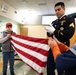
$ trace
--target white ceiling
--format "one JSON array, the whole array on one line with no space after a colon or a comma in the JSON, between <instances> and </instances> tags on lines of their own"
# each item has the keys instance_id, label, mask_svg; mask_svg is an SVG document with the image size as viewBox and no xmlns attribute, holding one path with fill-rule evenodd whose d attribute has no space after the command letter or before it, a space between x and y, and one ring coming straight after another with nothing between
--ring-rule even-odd
<instances>
[{"instance_id":1,"label":"white ceiling","mask_svg":"<svg viewBox=\"0 0 76 75\"><path fill-rule=\"evenodd\" d=\"M18 12L20 11L18 10L24 9L28 10L30 13L30 11L34 11L39 13L39 15L46 15L55 14L54 7L55 3L59 2L60 1L65 3L66 7L66 9L70 8L69 9L69 10L70 11L66 10L70 13L72 13L76 12L76 0L2 0L4 1L11 6ZM3 23L9 22L9 19L6 18L0 15L0 25ZM70 9L73 8L75 9ZM25 15L24 14L24 16L25 16Z\"/></svg>"},{"instance_id":2,"label":"white ceiling","mask_svg":"<svg viewBox=\"0 0 76 75\"><path fill-rule=\"evenodd\" d=\"M39 13L40 15L44 15L55 14L54 9L55 2L56 3L60 1L64 2L66 6L66 8L68 8L72 7L76 8L76 0L2 0L4 1L13 7L17 10L23 9L26 9L30 11L35 11ZM70 10L71 10L71 9L70 8ZM17 12L18 12L19 11L17 11Z\"/></svg>"}]
</instances>

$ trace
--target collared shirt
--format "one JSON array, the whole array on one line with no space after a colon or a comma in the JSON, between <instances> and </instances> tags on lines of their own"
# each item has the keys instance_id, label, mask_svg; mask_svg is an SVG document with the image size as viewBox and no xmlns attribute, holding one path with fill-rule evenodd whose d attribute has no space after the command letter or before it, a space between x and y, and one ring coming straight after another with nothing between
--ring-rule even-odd
<instances>
[{"instance_id":1,"label":"collared shirt","mask_svg":"<svg viewBox=\"0 0 76 75\"><path fill-rule=\"evenodd\" d=\"M65 16L65 14L59 18L60 19L64 16Z\"/></svg>"}]
</instances>

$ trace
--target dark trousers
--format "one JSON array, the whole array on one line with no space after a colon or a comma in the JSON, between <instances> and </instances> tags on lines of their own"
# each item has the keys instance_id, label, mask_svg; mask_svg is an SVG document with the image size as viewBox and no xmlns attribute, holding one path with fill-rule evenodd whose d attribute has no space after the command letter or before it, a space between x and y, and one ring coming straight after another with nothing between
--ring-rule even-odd
<instances>
[{"instance_id":1,"label":"dark trousers","mask_svg":"<svg viewBox=\"0 0 76 75\"><path fill-rule=\"evenodd\" d=\"M52 52L50 49L48 53L47 64L47 75L55 75L55 71L54 73L55 69L55 64Z\"/></svg>"},{"instance_id":2,"label":"dark trousers","mask_svg":"<svg viewBox=\"0 0 76 75\"><path fill-rule=\"evenodd\" d=\"M65 70L65 74L64 75L72 75L76 75L76 55L74 55L70 50L66 52L64 52L61 54L57 56L56 63L56 67L58 71L58 75L63 75L64 72Z\"/></svg>"},{"instance_id":3,"label":"dark trousers","mask_svg":"<svg viewBox=\"0 0 76 75\"><path fill-rule=\"evenodd\" d=\"M10 68L10 73L14 72L14 52L3 52L3 75L7 75L7 68L8 62L9 60Z\"/></svg>"}]
</instances>

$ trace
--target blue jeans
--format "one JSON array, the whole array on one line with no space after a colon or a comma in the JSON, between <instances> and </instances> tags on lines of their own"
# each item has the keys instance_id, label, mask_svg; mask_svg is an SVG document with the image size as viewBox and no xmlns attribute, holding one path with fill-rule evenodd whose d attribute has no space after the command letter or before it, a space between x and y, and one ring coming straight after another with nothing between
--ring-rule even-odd
<instances>
[{"instance_id":1,"label":"blue jeans","mask_svg":"<svg viewBox=\"0 0 76 75\"><path fill-rule=\"evenodd\" d=\"M10 73L13 72L14 72L14 52L3 52L3 75L6 75L7 73L7 71L8 61L10 65Z\"/></svg>"}]
</instances>

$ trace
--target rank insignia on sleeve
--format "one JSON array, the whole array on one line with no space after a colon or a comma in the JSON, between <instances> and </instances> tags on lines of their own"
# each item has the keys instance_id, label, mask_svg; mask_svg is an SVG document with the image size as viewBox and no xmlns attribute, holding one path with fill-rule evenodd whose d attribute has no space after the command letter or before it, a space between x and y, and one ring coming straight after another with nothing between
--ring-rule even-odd
<instances>
[{"instance_id":1,"label":"rank insignia on sleeve","mask_svg":"<svg viewBox=\"0 0 76 75\"><path fill-rule=\"evenodd\" d=\"M74 29L74 23L72 23L71 22L70 27L73 27Z\"/></svg>"}]
</instances>

